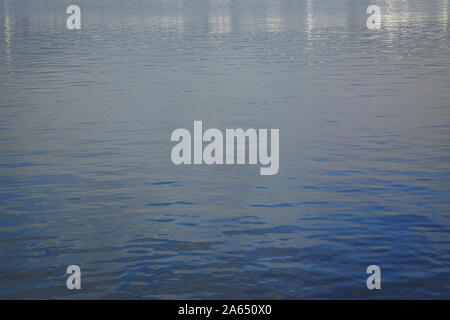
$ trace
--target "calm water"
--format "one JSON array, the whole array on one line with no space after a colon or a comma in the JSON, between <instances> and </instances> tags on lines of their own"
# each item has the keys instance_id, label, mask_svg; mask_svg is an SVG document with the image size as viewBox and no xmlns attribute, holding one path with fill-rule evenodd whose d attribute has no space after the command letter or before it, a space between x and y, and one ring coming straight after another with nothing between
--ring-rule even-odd
<instances>
[{"instance_id":1,"label":"calm water","mask_svg":"<svg viewBox=\"0 0 450 320\"><path fill-rule=\"evenodd\" d=\"M0 0L0 298L415 298L450 298L450 68L449 1L232 0L77 1L82 11L81 31L66 30L66 8L72 1L23 1ZM172 130L182 127L193 130L193 120L202 120L205 128L280 128L280 172L274 176L260 176L257 166L174 166L170 159ZM366 268L373 263L382 267L382 291L366 289ZM82 291L66 289L66 268L75 263L82 269ZM377 3L382 11L382 30L366 29L366 7Z\"/></svg>"}]
</instances>

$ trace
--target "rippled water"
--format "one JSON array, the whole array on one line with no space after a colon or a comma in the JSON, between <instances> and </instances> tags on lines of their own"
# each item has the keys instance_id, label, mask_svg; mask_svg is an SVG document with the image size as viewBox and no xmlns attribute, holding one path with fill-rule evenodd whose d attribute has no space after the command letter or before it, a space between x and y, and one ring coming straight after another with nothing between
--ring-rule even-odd
<instances>
[{"instance_id":1,"label":"rippled water","mask_svg":"<svg viewBox=\"0 0 450 320\"><path fill-rule=\"evenodd\" d=\"M449 298L450 254L450 71L449 0L367 1L303 0L77 1L82 11L82 25L79 31L65 29L67 1L23 1L0 0L0 298ZM174 166L170 159L170 133L178 127L193 129L193 120L203 120L204 128L280 128L280 172L274 176L260 176L256 166ZM74 263L82 269L82 291L67 290L65 268ZM382 267L382 291L366 289L366 268L373 263ZM382 12L382 30L366 29L366 7L378 3Z\"/></svg>"}]
</instances>

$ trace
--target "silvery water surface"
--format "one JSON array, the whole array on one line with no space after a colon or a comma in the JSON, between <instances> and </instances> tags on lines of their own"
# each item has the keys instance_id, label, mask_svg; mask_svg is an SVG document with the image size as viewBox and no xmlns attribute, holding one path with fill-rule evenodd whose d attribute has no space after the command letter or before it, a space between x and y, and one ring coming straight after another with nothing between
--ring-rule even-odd
<instances>
[{"instance_id":1,"label":"silvery water surface","mask_svg":"<svg viewBox=\"0 0 450 320\"><path fill-rule=\"evenodd\" d=\"M76 1L82 12L81 31L66 29L66 9L73 1L0 1L0 298L255 298L290 299L315 298L450 298L450 183L450 70L449 1L242 0ZM194 120L202 120L204 128L280 128L280 172L273 176L260 176L258 166L174 166L170 159L172 130L183 127L192 131ZM65 269L73 263L82 267L82 290L67 290ZM368 30L366 7L371 4L379 5L382 12L382 30ZM366 268L372 264L381 266L382 290L368 290Z\"/></svg>"}]
</instances>

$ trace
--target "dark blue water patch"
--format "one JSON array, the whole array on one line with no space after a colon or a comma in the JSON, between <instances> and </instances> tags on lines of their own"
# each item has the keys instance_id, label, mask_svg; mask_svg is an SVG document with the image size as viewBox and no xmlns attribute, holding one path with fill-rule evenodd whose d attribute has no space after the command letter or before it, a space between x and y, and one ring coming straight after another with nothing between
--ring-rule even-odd
<instances>
[{"instance_id":1,"label":"dark blue water patch","mask_svg":"<svg viewBox=\"0 0 450 320\"><path fill-rule=\"evenodd\" d=\"M115 197L115 200L130 200L135 199L135 197L129 196L118 196L120 197Z\"/></svg>"},{"instance_id":2,"label":"dark blue water patch","mask_svg":"<svg viewBox=\"0 0 450 320\"><path fill-rule=\"evenodd\" d=\"M130 244L123 247L129 248L134 247L154 248L160 251L197 251L208 250L215 246L222 244L222 241L186 241L167 239L160 239L148 237L141 237L143 238L138 238L127 241Z\"/></svg>"},{"instance_id":3,"label":"dark blue water patch","mask_svg":"<svg viewBox=\"0 0 450 320\"><path fill-rule=\"evenodd\" d=\"M231 230L223 231L224 234L229 235L253 235L276 234L289 234L299 232L305 229L296 226L286 225L281 225L279 226L265 228L249 229L250 228L239 230Z\"/></svg>"},{"instance_id":4,"label":"dark blue water patch","mask_svg":"<svg viewBox=\"0 0 450 320\"><path fill-rule=\"evenodd\" d=\"M23 175L11 176L7 176L0 178L0 186L5 185L9 187L21 187L29 185L36 186L49 185L62 184L72 186L78 186L92 183L92 179L81 178L75 175L67 174L57 174L53 175L33 175L27 176Z\"/></svg>"},{"instance_id":5,"label":"dark blue water patch","mask_svg":"<svg viewBox=\"0 0 450 320\"><path fill-rule=\"evenodd\" d=\"M291 207L296 207L302 204L300 203L302 202L298 202L296 203L285 203L267 204L254 204L250 205L253 207L266 208L274 208Z\"/></svg>"},{"instance_id":6,"label":"dark blue water patch","mask_svg":"<svg viewBox=\"0 0 450 320\"><path fill-rule=\"evenodd\" d=\"M8 207L8 210L19 212L44 212L50 208L46 205L44 205L42 199L38 198L33 198L35 199L29 199L25 202L22 202L20 205Z\"/></svg>"},{"instance_id":7,"label":"dark blue water patch","mask_svg":"<svg viewBox=\"0 0 450 320\"><path fill-rule=\"evenodd\" d=\"M13 192L2 192L4 193L0 193L0 204L4 204L11 200L16 199L20 197L21 197L21 195L17 193Z\"/></svg>"},{"instance_id":8,"label":"dark blue water patch","mask_svg":"<svg viewBox=\"0 0 450 320\"><path fill-rule=\"evenodd\" d=\"M147 219L145 220L156 224L161 223L167 223L172 222L177 220L174 219Z\"/></svg>"},{"instance_id":9,"label":"dark blue water patch","mask_svg":"<svg viewBox=\"0 0 450 320\"><path fill-rule=\"evenodd\" d=\"M96 260L92 262L96 264L116 263L120 265L125 264L133 263L133 266L149 266L149 262L153 265L158 264L155 260L171 258L175 255L174 253L170 254L157 254L149 250L134 250L130 248L136 248L132 246L126 246L122 249L126 249L128 253L133 254L139 254L139 256L129 256L117 258L101 260Z\"/></svg>"},{"instance_id":10,"label":"dark blue water patch","mask_svg":"<svg viewBox=\"0 0 450 320\"><path fill-rule=\"evenodd\" d=\"M177 225L192 227L197 226L199 225L197 223L187 222L176 222Z\"/></svg>"},{"instance_id":11,"label":"dark blue water patch","mask_svg":"<svg viewBox=\"0 0 450 320\"><path fill-rule=\"evenodd\" d=\"M254 225L254 224L258 225L267 223L260 217L256 216L237 216L239 217L223 218L219 218L211 219L211 222L215 224L221 224L219 225L225 224L228 226L232 226L237 224L240 225Z\"/></svg>"},{"instance_id":12,"label":"dark blue water patch","mask_svg":"<svg viewBox=\"0 0 450 320\"><path fill-rule=\"evenodd\" d=\"M302 185L294 185L290 186L280 186L280 189L294 190L299 189L309 189L311 190L318 189L322 188L320 186L316 186Z\"/></svg>"},{"instance_id":13,"label":"dark blue water patch","mask_svg":"<svg viewBox=\"0 0 450 320\"><path fill-rule=\"evenodd\" d=\"M361 171L353 170L324 170L323 173L324 175L335 176L345 176L357 174L361 173Z\"/></svg>"},{"instance_id":14,"label":"dark blue water patch","mask_svg":"<svg viewBox=\"0 0 450 320\"><path fill-rule=\"evenodd\" d=\"M330 158L324 157L317 157L313 158L307 157L304 159L307 160L317 162L323 162L330 161Z\"/></svg>"},{"instance_id":15,"label":"dark blue water patch","mask_svg":"<svg viewBox=\"0 0 450 320\"><path fill-rule=\"evenodd\" d=\"M189 218L197 218L200 216L196 215L189 214L183 213L165 213L164 216L172 217Z\"/></svg>"},{"instance_id":16,"label":"dark blue water patch","mask_svg":"<svg viewBox=\"0 0 450 320\"><path fill-rule=\"evenodd\" d=\"M184 201L173 201L173 202L155 203L149 203L145 205L148 206L157 207L161 206L163 207L167 206L182 205L193 205L196 203Z\"/></svg>"},{"instance_id":17,"label":"dark blue water patch","mask_svg":"<svg viewBox=\"0 0 450 320\"><path fill-rule=\"evenodd\" d=\"M9 168L13 168L28 167L32 167L45 166L45 164L36 163L30 162L24 162L20 163L4 163L0 164L0 167Z\"/></svg>"},{"instance_id":18,"label":"dark blue water patch","mask_svg":"<svg viewBox=\"0 0 450 320\"><path fill-rule=\"evenodd\" d=\"M304 201L300 202L289 202L270 204L255 204L249 205L253 207L264 208L286 208L284 207L291 208L296 207L304 205L327 205L328 203L329 202L321 201Z\"/></svg>"},{"instance_id":19,"label":"dark blue water patch","mask_svg":"<svg viewBox=\"0 0 450 320\"><path fill-rule=\"evenodd\" d=\"M81 197L69 197L67 198L66 199L66 200L71 201L80 201L84 199Z\"/></svg>"},{"instance_id":20,"label":"dark blue water patch","mask_svg":"<svg viewBox=\"0 0 450 320\"><path fill-rule=\"evenodd\" d=\"M159 182L152 182L154 183L149 182L145 182L144 184L152 186L169 185L175 185L179 186L180 184L176 181L163 181Z\"/></svg>"}]
</instances>

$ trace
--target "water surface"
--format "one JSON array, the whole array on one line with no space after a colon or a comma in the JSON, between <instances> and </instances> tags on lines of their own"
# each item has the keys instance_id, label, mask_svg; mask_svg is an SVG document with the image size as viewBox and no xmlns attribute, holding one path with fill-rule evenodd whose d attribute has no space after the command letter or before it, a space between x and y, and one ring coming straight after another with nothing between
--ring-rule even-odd
<instances>
[{"instance_id":1,"label":"water surface","mask_svg":"<svg viewBox=\"0 0 450 320\"><path fill-rule=\"evenodd\" d=\"M79 31L65 29L67 1L0 0L0 298L226 298L281 299L322 298L449 298L450 254L450 72L449 1L242 0L77 1L82 11L82 25ZM170 132L181 127L193 130L193 120L202 120L205 128L280 128L280 172L274 176L260 176L257 166L174 166L170 159ZM75 263L82 269L82 291L67 291L65 269ZM366 268L375 263L382 269L382 291L366 289ZM366 29L366 7L374 3L382 9L382 30Z\"/></svg>"}]
</instances>

